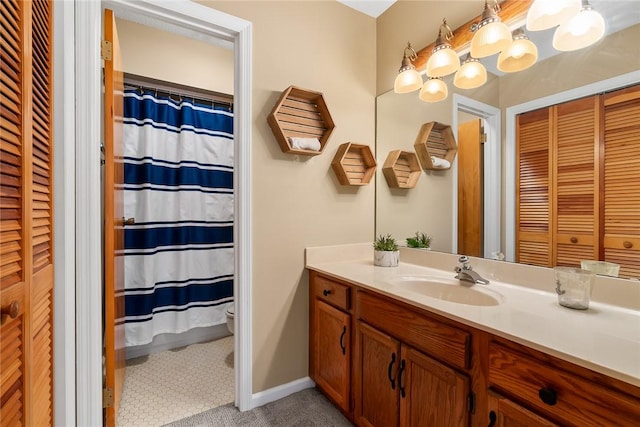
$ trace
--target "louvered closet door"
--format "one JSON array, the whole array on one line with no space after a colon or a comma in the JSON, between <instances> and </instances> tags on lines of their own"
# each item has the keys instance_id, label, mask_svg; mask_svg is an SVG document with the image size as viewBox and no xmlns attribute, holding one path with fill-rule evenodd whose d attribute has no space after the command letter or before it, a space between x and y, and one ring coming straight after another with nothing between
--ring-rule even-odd
<instances>
[{"instance_id":1,"label":"louvered closet door","mask_svg":"<svg viewBox=\"0 0 640 427\"><path fill-rule=\"evenodd\" d=\"M553 228L551 224L552 201L550 197L550 184L552 179L549 150L549 142L551 138L550 109L542 109L519 115L517 119L517 166L516 199L517 226L516 262L542 266L551 266L553 258L552 253L551 235Z\"/></svg>"},{"instance_id":2,"label":"louvered closet door","mask_svg":"<svg viewBox=\"0 0 640 427\"><path fill-rule=\"evenodd\" d=\"M640 106L640 85L609 93L604 96L604 260L616 263L621 265L620 276L640 278Z\"/></svg>"},{"instance_id":3,"label":"louvered closet door","mask_svg":"<svg viewBox=\"0 0 640 427\"><path fill-rule=\"evenodd\" d=\"M43 1L36 2L4 0L0 4L0 16L2 20L0 137L1 141L0 176L2 186L0 192L0 299L2 310L0 333L0 422L1 426L26 425L46 426L52 424L53 389L52 299L53 295L51 166L52 137L51 120L52 49L51 41L52 3Z\"/></svg>"},{"instance_id":4,"label":"louvered closet door","mask_svg":"<svg viewBox=\"0 0 640 427\"><path fill-rule=\"evenodd\" d=\"M598 97L591 97L552 106L556 130L556 143L552 155L556 172L554 179L555 201L556 234L554 238L556 245L554 265L580 267L580 260L598 259L598 210L599 202L598 149L597 138L599 134L597 117Z\"/></svg>"}]
</instances>

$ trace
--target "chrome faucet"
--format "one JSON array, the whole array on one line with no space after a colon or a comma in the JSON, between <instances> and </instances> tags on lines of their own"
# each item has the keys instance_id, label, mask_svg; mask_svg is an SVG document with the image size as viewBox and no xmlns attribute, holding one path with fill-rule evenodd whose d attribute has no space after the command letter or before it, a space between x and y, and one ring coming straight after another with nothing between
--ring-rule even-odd
<instances>
[{"instance_id":1,"label":"chrome faucet","mask_svg":"<svg viewBox=\"0 0 640 427\"><path fill-rule=\"evenodd\" d=\"M472 269L469 258L466 256L462 256L458 258L459 265L455 267L454 271L458 273L455 277L456 279L476 284L480 284L487 285L490 283L489 280L482 278L477 272Z\"/></svg>"}]
</instances>

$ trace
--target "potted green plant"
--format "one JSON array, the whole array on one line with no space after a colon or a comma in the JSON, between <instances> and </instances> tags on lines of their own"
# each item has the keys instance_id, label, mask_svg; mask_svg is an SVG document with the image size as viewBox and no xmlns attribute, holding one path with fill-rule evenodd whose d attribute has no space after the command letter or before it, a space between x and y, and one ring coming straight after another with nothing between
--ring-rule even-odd
<instances>
[{"instance_id":1,"label":"potted green plant","mask_svg":"<svg viewBox=\"0 0 640 427\"><path fill-rule=\"evenodd\" d=\"M399 258L399 254L398 245L395 239L389 234L384 235L379 235L373 243L374 251L374 266L393 267L398 266Z\"/></svg>"},{"instance_id":2,"label":"potted green plant","mask_svg":"<svg viewBox=\"0 0 640 427\"><path fill-rule=\"evenodd\" d=\"M415 237L410 237L406 239L407 245L408 247L413 248L429 249L432 241L432 237L426 233L420 232L416 232Z\"/></svg>"}]
</instances>

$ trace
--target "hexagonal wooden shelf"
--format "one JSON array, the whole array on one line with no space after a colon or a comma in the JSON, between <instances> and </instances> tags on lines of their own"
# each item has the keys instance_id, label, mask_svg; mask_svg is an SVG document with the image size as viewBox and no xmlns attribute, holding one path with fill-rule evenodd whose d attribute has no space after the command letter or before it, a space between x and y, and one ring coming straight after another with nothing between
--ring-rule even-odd
<instances>
[{"instance_id":1,"label":"hexagonal wooden shelf","mask_svg":"<svg viewBox=\"0 0 640 427\"><path fill-rule=\"evenodd\" d=\"M414 144L415 150L421 165L424 170L444 170L451 167L444 168L434 167L431 156L447 160L451 166L457 152L457 145L451 127L437 122L430 122L422 125Z\"/></svg>"},{"instance_id":2,"label":"hexagonal wooden shelf","mask_svg":"<svg viewBox=\"0 0 640 427\"><path fill-rule=\"evenodd\" d=\"M323 150L335 126L328 109L322 93L293 86L291 86L284 91L268 117L268 122L283 152L288 153L312 156L320 154ZM298 149L293 149L289 137L316 138L320 141L320 150Z\"/></svg>"},{"instance_id":3,"label":"hexagonal wooden shelf","mask_svg":"<svg viewBox=\"0 0 640 427\"><path fill-rule=\"evenodd\" d=\"M394 150L389 153L382 169L384 176L390 188L414 188L418 181L422 172L416 153L399 150Z\"/></svg>"},{"instance_id":4,"label":"hexagonal wooden shelf","mask_svg":"<svg viewBox=\"0 0 640 427\"><path fill-rule=\"evenodd\" d=\"M341 185L351 185L356 186L367 185L370 181L374 174L376 166L375 158L369 146L368 145L349 143L341 144L331 164L331 165Z\"/></svg>"}]
</instances>

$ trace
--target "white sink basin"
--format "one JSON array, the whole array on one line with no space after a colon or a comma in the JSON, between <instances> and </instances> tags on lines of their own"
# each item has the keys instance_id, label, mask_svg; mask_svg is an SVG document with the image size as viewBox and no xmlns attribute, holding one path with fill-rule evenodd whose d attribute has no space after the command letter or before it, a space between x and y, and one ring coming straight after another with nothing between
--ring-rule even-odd
<instances>
[{"instance_id":1,"label":"white sink basin","mask_svg":"<svg viewBox=\"0 0 640 427\"><path fill-rule=\"evenodd\" d=\"M425 276L406 276L389 280L390 284L401 289L438 299L450 302L461 304L479 306L495 306L500 304L502 300L502 296L496 292L486 288L486 285L475 285L455 279L446 279L437 277Z\"/></svg>"}]
</instances>

